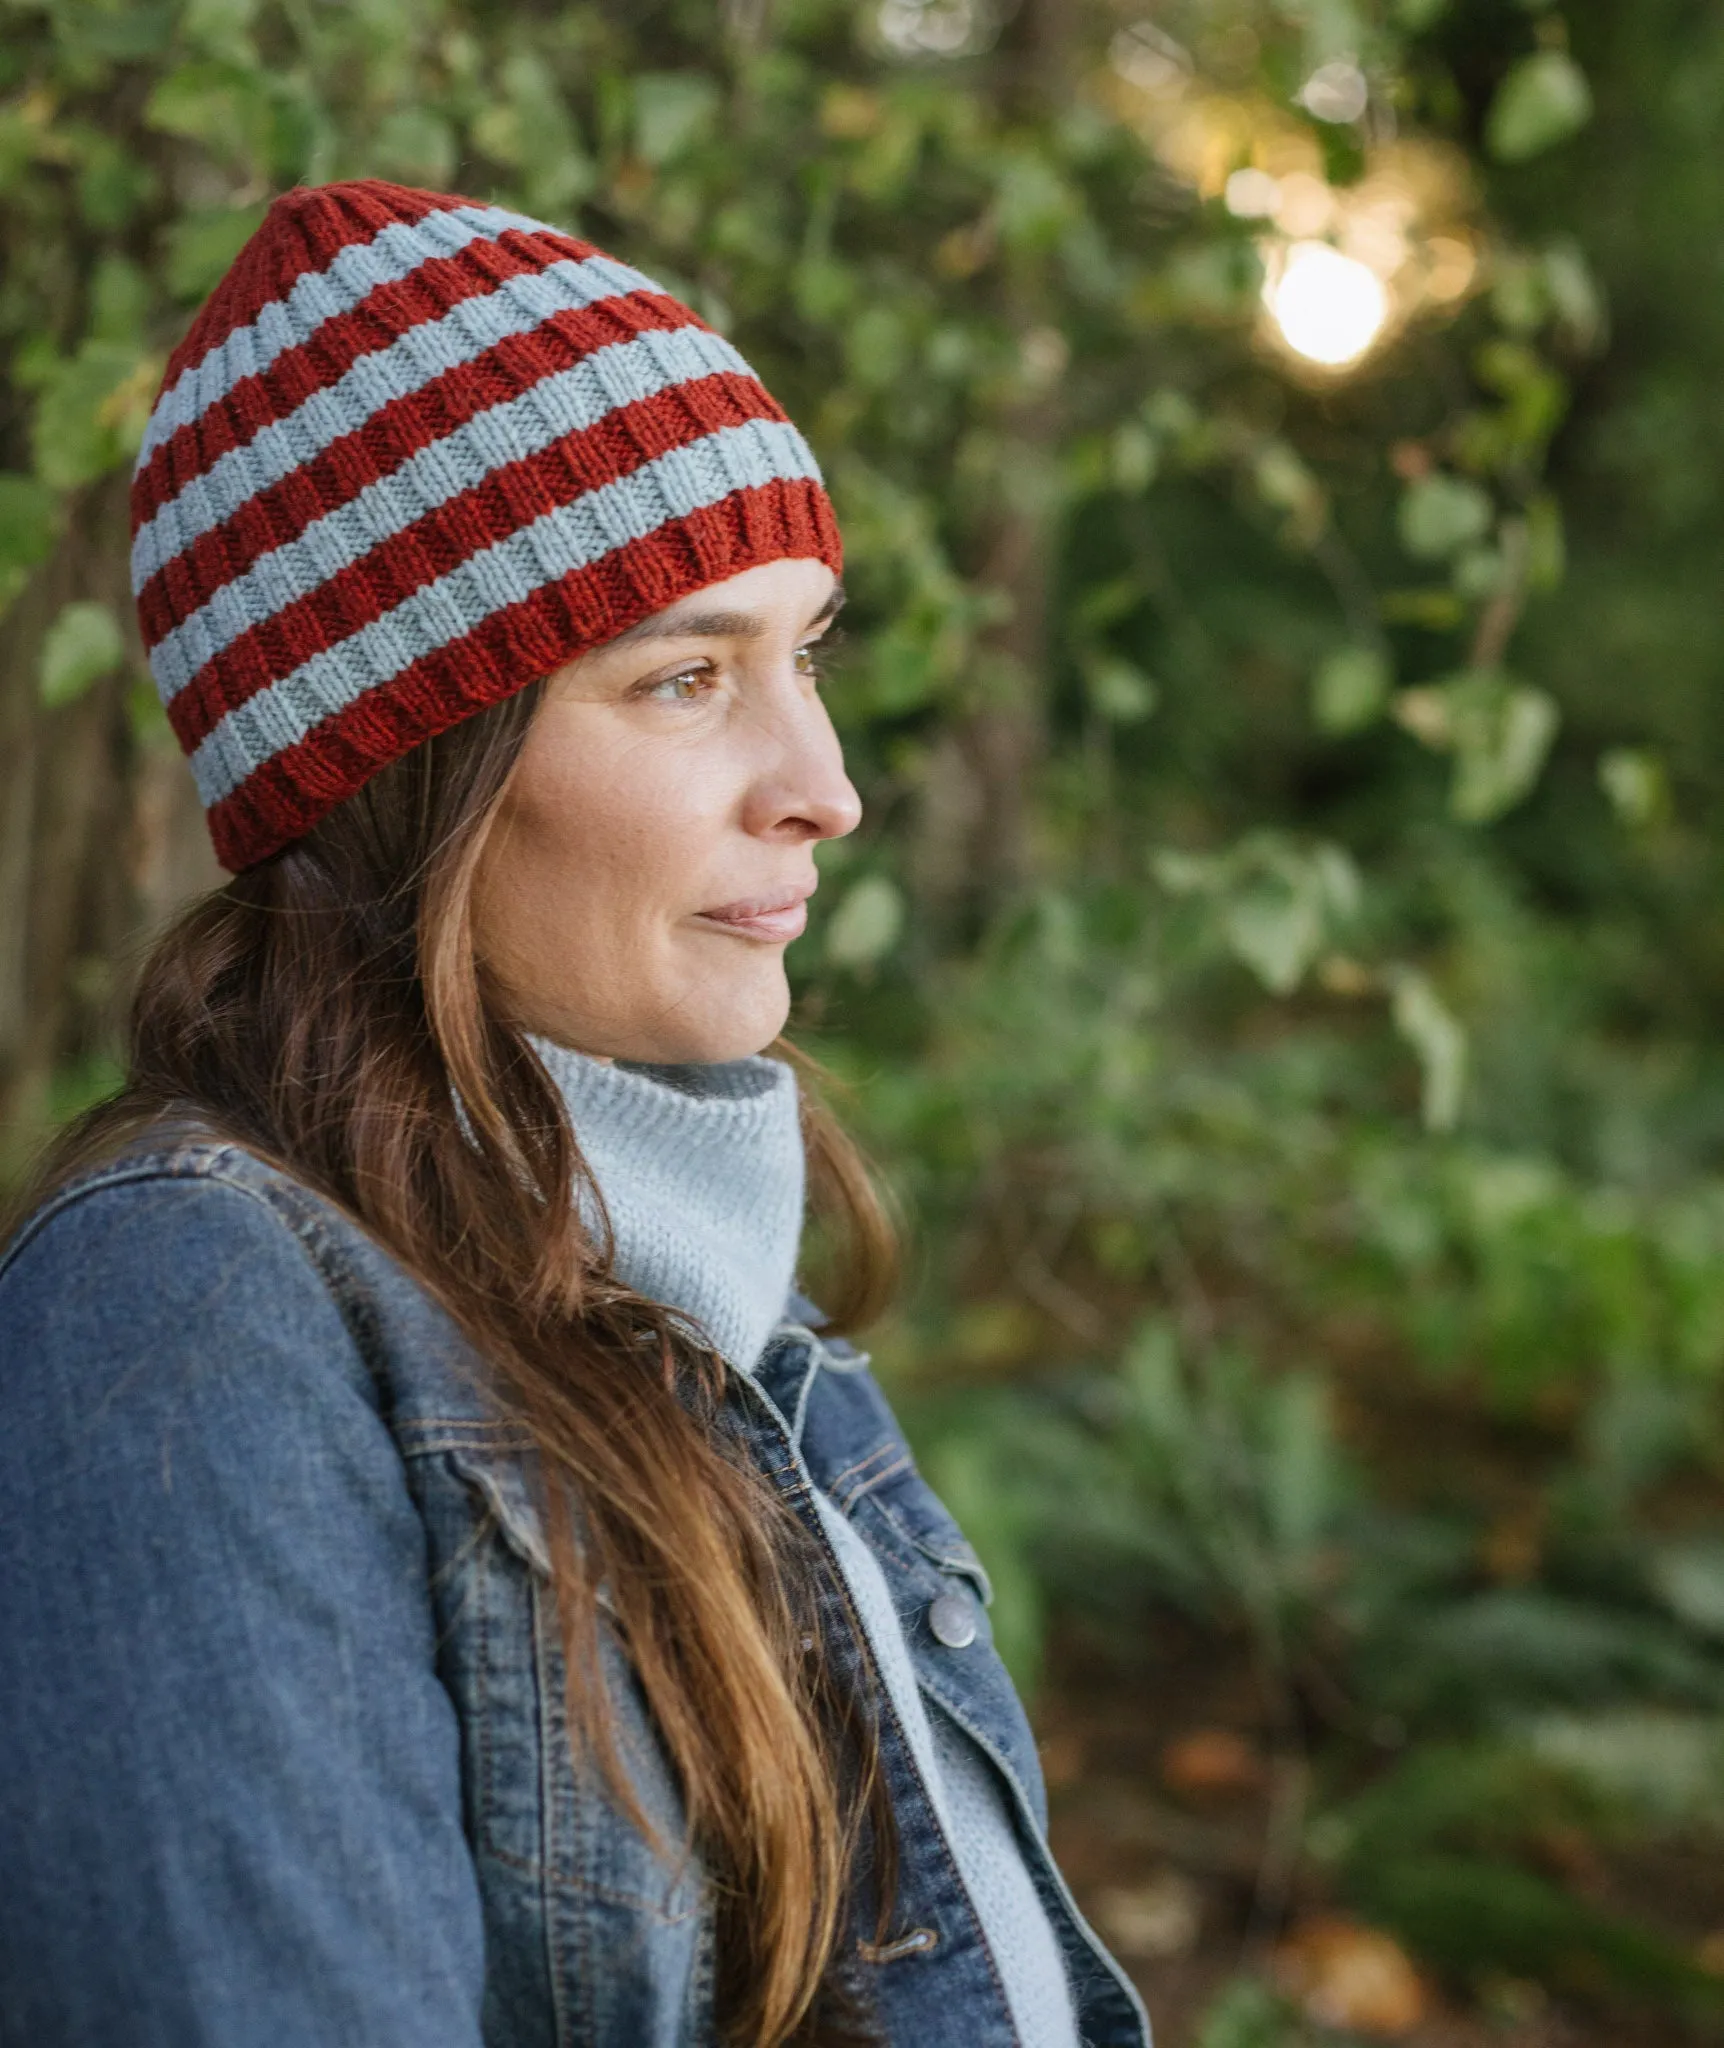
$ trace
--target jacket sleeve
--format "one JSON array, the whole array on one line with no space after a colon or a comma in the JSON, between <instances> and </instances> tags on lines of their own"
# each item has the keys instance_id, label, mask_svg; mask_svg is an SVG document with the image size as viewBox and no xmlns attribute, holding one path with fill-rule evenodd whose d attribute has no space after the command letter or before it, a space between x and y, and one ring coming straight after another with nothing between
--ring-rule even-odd
<instances>
[{"instance_id":1,"label":"jacket sleeve","mask_svg":"<svg viewBox=\"0 0 1724 2048\"><path fill-rule=\"evenodd\" d=\"M330 1292L294 1232L259 1197L219 1180L154 1177L97 1186L40 1221L0 1277L0 2044L39 2048L479 2048L483 1928L474 1865L463 1830L457 1725L435 1670L425 1534L365 1365Z\"/></svg>"}]
</instances>

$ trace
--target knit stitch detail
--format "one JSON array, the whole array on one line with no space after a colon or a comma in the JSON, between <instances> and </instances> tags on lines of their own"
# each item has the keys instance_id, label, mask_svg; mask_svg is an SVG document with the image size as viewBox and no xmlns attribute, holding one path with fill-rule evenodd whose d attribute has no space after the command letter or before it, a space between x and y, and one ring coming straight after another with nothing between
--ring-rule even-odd
<instances>
[{"instance_id":1,"label":"knit stitch detail","mask_svg":"<svg viewBox=\"0 0 1724 2048\"><path fill-rule=\"evenodd\" d=\"M732 1367L751 1371L779 1321L793 1282L803 1220L805 1165L795 1072L781 1061L762 1056L708 1065L635 1065L601 1062L537 1037L530 1040L562 1096L575 1137L603 1196L614 1236L614 1272L636 1292L690 1316Z\"/></svg>"},{"instance_id":2,"label":"knit stitch detail","mask_svg":"<svg viewBox=\"0 0 1724 2048\"><path fill-rule=\"evenodd\" d=\"M496 344L400 394L314 452L302 448L280 477L247 496L235 493L223 519L216 518L213 477L206 477L212 525L158 566L141 533L134 554L141 617L152 637L165 634L229 577L246 573L260 558L295 540L389 478L397 463L421 462L446 437L471 433L493 408L517 401L544 377L566 376L627 348L648 351L653 340L669 342L681 322L670 301L631 299L554 313L529 335L507 332ZM716 349L729 349L718 337L683 328L677 340L687 349L701 336ZM741 361L712 365L748 374Z\"/></svg>"},{"instance_id":3,"label":"knit stitch detail","mask_svg":"<svg viewBox=\"0 0 1724 2048\"><path fill-rule=\"evenodd\" d=\"M173 354L145 435L133 488L133 584L153 672L177 737L190 756L219 858L239 870L280 850L399 755L692 592L773 559L842 560L836 525L812 452L733 347L643 274L555 227L463 198L364 181L294 191L276 202Z\"/></svg>"},{"instance_id":4,"label":"knit stitch detail","mask_svg":"<svg viewBox=\"0 0 1724 2048\"><path fill-rule=\"evenodd\" d=\"M704 414L714 432L758 417L753 378L701 378L693 395L671 394L615 410L588 430L567 390L552 395L552 415L499 425L486 452L463 448L457 434L428 450L423 477L408 464L220 589L151 652L155 676L182 744L194 748L222 715L277 680L280 648L305 661L409 603L435 609L450 593L432 589L432 580L476 576L475 550L508 546L542 564L547 520L566 525L572 553L548 558L565 571L612 551L624 521L639 536L700 505L700 497L665 489L666 480L714 450L686 440L690 417ZM780 433L755 447L756 469L737 483L763 484L792 463L805 474L813 461L788 423L774 422ZM595 472L604 480L584 487L581 471Z\"/></svg>"},{"instance_id":5,"label":"knit stitch detail","mask_svg":"<svg viewBox=\"0 0 1724 2048\"><path fill-rule=\"evenodd\" d=\"M304 739L262 759L229 795L207 802L207 820L219 860L235 872L297 837L389 762L476 712L514 693L531 677L547 674L587 646L597 646L679 598L764 561L782 558L836 560L839 543L831 506L817 483L806 481L733 492L718 505L675 521L628 549L543 587L515 605L479 619L460 640L426 653L318 724Z\"/></svg>"},{"instance_id":6,"label":"knit stitch detail","mask_svg":"<svg viewBox=\"0 0 1724 2048\"><path fill-rule=\"evenodd\" d=\"M498 250L487 260L471 249L462 268L432 261L415 276L411 300L379 293L350 317L320 327L309 343L219 396L195 424L158 453L138 475L136 505L142 523L133 550L133 575L154 572L185 539L232 515L246 499L319 453L330 440L368 424L371 415L517 336L536 334L560 313L583 311L642 291L642 324L687 325L688 313L656 292L642 275L602 256L579 261ZM437 298L428 296L426 280L432 271L450 271ZM619 313L614 325L626 334L629 323ZM398 302L379 307L375 299L387 296Z\"/></svg>"}]
</instances>

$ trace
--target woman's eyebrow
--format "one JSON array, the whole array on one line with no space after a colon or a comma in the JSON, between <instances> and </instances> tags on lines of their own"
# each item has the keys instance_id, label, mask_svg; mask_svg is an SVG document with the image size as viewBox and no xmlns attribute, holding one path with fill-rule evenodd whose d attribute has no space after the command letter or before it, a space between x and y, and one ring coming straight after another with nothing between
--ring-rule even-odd
<instances>
[{"instance_id":1,"label":"woman's eyebrow","mask_svg":"<svg viewBox=\"0 0 1724 2048\"><path fill-rule=\"evenodd\" d=\"M673 610L647 618L615 636L608 645L619 646L659 638L724 638L759 639L770 630L768 618L760 612L725 610L698 612ZM846 600L842 586L835 583L822 608L808 621L808 631L834 617Z\"/></svg>"}]
</instances>

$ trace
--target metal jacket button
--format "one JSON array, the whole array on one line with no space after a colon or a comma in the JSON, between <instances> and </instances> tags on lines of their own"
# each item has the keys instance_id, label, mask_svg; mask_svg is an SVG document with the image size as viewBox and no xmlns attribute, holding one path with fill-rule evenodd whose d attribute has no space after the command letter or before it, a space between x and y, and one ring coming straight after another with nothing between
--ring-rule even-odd
<instances>
[{"instance_id":1,"label":"metal jacket button","mask_svg":"<svg viewBox=\"0 0 1724 2048\"><path fill-rule=\"evenodd\" d=\"M932 1601L927 1611L928 1626L939 1644L954 1650L966 1648L976 1639L977 1623L972 1601L959 1591L945 1591Z\"/></svg>"}]
</instances>

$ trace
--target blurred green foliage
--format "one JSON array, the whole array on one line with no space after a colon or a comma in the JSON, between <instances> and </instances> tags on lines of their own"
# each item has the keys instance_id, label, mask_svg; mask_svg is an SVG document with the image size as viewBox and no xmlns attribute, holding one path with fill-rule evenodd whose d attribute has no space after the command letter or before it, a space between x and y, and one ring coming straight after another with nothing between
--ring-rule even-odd
<instances>
[{"instance_id":1,"label":"blurred green foliage","mask_svg":"<svg viewBox=\"0 0 1724 2048\"><path fill-rule=\"evenodd\" d=\"M816 444L844 518L851 608L830 695L869 814L856 838L827 848L814 934L795 960L805 1033L843 1077L918 1221L919 1284L879 1348L938 1478L995 1569L999 1637L1026 1683L1046 1668L1051 1616L1129 1641L1167 1610L1251 1658L1275 1741L1316 1761L1308 1866L1461 1985L1504 1972L1708 2027L1719 2001L1679 1938L1590 1905L1536 1862L1552 1827L1645 1844L1724 1825L1724 1555L1693 1525L1717 1505L1724 1342L1724 1092L1711 1029L1724 983L1718 837L1722 285L1713 157L1724 23L1688 0L1487 7L1482 0L727 0L0 0L0 606L18 595L79 499L134 451L167 349L278 189L353 174L456 187L549 215L642 264L738 341ZM1294 243L1328 240L1387 284L1385 332L1359 359L1328 371L1290 351L1266 312ZM53 622L27 686L62 706L125 658L110 611L77 598ZM1269 1990L1242 1980L1204 2023L1206 2048L1314 2039ZM108 1071L84 1053L61 1096ZM1504 1561L1502 1517L1532 1532Z\"/></svg>"}]
</instances>

